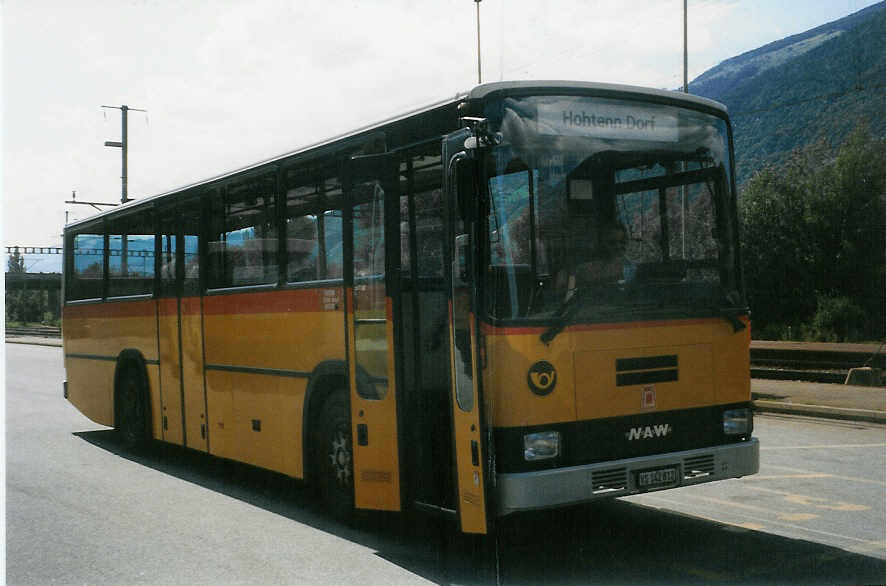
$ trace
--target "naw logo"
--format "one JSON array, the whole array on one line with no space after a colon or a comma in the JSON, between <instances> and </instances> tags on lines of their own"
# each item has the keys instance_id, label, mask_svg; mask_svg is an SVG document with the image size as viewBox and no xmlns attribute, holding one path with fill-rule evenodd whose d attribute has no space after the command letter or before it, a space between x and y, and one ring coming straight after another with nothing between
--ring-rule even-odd
<instances>
[{"instance_id":1,"label":"naw logo","mask_svg":"<svg viewBox=\"0 0 886 586\"><path fill-rule=\"evenodd\" d=\"M656 425L630 428L625 434L627 441L642 440L668 437L673 431L673 427L669 424L658 424Z\"/></svg>"}]
</instances>

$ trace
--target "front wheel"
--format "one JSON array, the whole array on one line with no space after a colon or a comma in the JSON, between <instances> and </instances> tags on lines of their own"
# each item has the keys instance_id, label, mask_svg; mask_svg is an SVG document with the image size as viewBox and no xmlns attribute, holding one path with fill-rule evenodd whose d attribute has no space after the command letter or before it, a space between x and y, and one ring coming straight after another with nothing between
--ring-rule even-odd
<instances>
[{"instance_id":1,"label":"front wheel","mask_svg":"<svg viewBox=\"0 0 886 586\"><path fill-rule=\"evenodd\" d=\"M314 468L320 495L326 507L336 518L345 520L351 518L354 508L353 449L347 393L341 389L330 394L323 405L314 441Z\"/></svg>"}]
</instances>

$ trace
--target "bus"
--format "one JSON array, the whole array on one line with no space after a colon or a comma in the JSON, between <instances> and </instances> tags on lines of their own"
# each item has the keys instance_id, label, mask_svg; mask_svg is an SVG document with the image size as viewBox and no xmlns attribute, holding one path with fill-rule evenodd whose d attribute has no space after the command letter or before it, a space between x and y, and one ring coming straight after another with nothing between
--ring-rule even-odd
<instances>
[{"instance_id":1,"label":"bus","mask_svg":"<svg viewBox=\"0 0 886 586\"><path fill-rule=\"evenodd\" d=\"M424 511L455 520L462 533L487 534L505 515L751 475L759 469L759 443L754 436L749 373L750 325L740 266L732 135L726 108L713 101L680 93L604 83L558 82L489 82L450 99L275 158L113 209L65 226L63 335L66 399L93 421L114 428L128 446L160 441L302 479L314 487L333 515L346 516L355 510Z\"/></svg>"}]
</instances>

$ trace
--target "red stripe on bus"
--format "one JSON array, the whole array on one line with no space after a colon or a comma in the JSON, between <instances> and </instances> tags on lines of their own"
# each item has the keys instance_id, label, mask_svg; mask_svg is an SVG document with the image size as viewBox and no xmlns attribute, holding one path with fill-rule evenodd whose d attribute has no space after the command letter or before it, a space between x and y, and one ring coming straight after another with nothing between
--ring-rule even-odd
<instances>
[{"instance_id":1,"label":"red stripe on bus","mask_svg":"<svg viewBox=\"0 0 886 586\"><path fill-rule=\"evenodd\" d=\"M199 315L201 311L201 297L183 297L181 300L181 312L185 315Z\"/></svg>"},{"instance_id":2,"label":"red stripe on bus","mask_svg":"<svg viewBox=\"0 0 886 586\"><path fill-rule=\"evenodd\" d=\"M114 318L137 317L156 317L155 303L152 299L133 301L125 301L68 305L64 306L64 317L69 318Z\"/></svg>"},{"instance_id":3,"label":"red stripe on bus","mask_svg":"<svg viewBox=\"0 0 886 586\"><path fill-rule=\"evenodd\" d=\"M208 296L204 298L204 315L273 313L306 312L318 312L324 310L323 297L323 289L300 289L268 292L256 292ZM337 290L340 288L329 288Z\"/></svg>"},{"instance_id":4,"label":"red stripe on bus","mask_svg":"<svg viewBox=\"0 0 886 586\"><path fill-rule=\"evenodd\" d=\"M674 326L697 325L722 321L717 318L702 318L698 319L676 320L645 321L614 323L582 324L574 324L565 328L563 332L576 332L644 328ZM483 323L482 328L483 333L487 335L539 335L547 330L549 326L520 326L498 327Z\"/></svg>"},{"instance_id":5,"label":"red stripe on bus","mask_svg":"<svg viewBox=\"0 0 886 586\"><path fill-rule=\"evenodd\" d=\"M178 311L177 306L177 298L163 298L157 300L159 316L162 317L176 316Z\"/></svg>"},{"instance_id":6,"label":"red stripe on bus","mask_svg":"<svg viewBox=\"0 0 886 586\"><path fill-rule=\"evenodd\" d=\"M160 317L173 317L178 315L178 303L176 298L163 298L158 300L158 309ZM181 299L181 311L183 315L199 315L201 311L201 298L196 296L194 297L185 297Z\"/></svg>"}]
</instances>

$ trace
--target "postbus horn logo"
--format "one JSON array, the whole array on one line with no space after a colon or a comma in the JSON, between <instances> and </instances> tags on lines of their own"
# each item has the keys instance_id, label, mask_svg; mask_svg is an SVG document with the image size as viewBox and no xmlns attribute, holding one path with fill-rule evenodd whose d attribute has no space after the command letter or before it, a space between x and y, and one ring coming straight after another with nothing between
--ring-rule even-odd
<instances>
[{"instance_id":1,"label":"postbus horn logo","mask_svg":"<svg viewBox=\"0 0 886 586\"><path fill-rule=\"evenodd\" d=\"M538 361L531 366L528 372L527 379L528 384L532 392L540 396L546 395L552 392L556 384L557 375L553 365L546 361Z\"/></svg>"}]
</instances>

